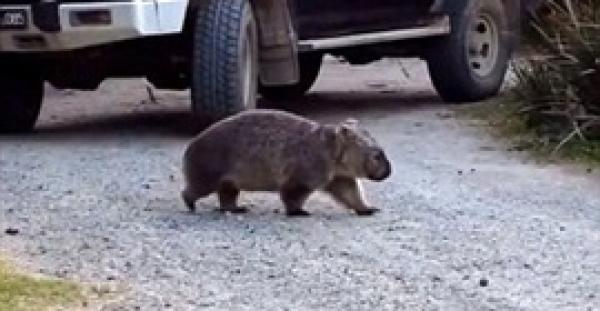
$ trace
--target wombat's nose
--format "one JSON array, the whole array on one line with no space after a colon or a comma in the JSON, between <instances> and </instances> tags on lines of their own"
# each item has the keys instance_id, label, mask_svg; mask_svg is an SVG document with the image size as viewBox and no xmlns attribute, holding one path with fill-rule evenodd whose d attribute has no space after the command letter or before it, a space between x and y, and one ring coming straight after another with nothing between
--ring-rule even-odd
<instances>
[{"instance_id":1,"label":"wombat's nose","mask_svg":"<svg viewBox=\"0 0 600 311\"><path fill-rule=\"evenodd\" d=\"M379 180L384 180L390 177L392 173L391 165L388 164L386 167L386 168L383 175L382 174L382 178Z\"/></svg>"},{"instance_id":2,"label":"wombat's nose","mask_svg":"<svg viewBox=\"0 0 600 311\"><path fill-rule=\"evenodd\" d=\"M390 177L392 172L391 164L387 161L386 161L385 165L383 165L382 169L380 169L378 173L371 176L370 177L371 180L376 181L382 181Z\"/></svg>"}]
</instances>

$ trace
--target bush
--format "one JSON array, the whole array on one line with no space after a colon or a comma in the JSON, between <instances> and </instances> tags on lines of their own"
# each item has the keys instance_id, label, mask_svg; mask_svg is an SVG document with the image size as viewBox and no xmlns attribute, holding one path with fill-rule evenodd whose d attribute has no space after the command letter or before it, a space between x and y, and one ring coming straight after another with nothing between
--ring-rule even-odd
<instances>
[{"instance_id":1,"label":"bush","mask_svg":"<svg viewBox=\"0 0 600 311\"><path fill-rule=\"evenodd\" d=\"M513 89L514 100L521 103L520 112L524 115L527 125L549 141L555 143L555 151L574 141L600 140L600 0L548 0L542 5L526 36L528 45L536 52L515 63L516 85Z\"/></svg>"}]
</instances>

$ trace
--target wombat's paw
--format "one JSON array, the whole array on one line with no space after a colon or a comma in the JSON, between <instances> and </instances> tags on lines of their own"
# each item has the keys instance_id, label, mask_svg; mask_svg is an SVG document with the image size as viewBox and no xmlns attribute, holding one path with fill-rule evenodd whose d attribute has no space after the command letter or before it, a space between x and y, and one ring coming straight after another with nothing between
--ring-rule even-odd
<instances>
[{"instance_id":1,"label":"wombat's paw","mask_svg":"<svg viewBox=\"0 0 600 311\"><path fill-rule=\"evenodd\" d=\"M359 216L371 216L381 211L377 208L365 208L363 209L359 209L355 210L356 214Z\"/></svg>"},{"instance_id":2,"label":"wombat's paw","mask_svg":"<svg viewBox=\"0 0 600 311\"><path fill-rule=\"evenodd\" d=\"M191 197L186 191L182 191L181 195L182 199L184 202L190 213L194 213L196 209L195 204L195 200L191 198Z\"/></svg>"},{"instance_id":3,"label":"wombat's paw","mask_svg":"<svg viewBox=\"0 0 600 311\"><path fill-rule=\"evenodd\" d=\"M232 208L220 209L220 211L224 213L239 214L243 214L248 212L248 209L245 207L236 207Z\"/></svg>"},{"instance_id":4,"label":"wombat's paw","mask_svg":"<svg viewBox=\"0 0 600 311\"><path fill-rule=\"evenodd\" d=\"M287 216L292 217L306 217L310 216L310 213L304 210L288 210L286 213Z\"/></svg>"},{"instance_id":5,"label":"wombat's paw","mask_svg":"<svg viewBox=\"0 0 600 311\"><path fill-rule=\"evenodd\" d=\"M185 202L186 204L187 210L188 208L189 213L195 213L196 209L196 207L194 203L192 202Z\"/></svg>"}]
</instances>

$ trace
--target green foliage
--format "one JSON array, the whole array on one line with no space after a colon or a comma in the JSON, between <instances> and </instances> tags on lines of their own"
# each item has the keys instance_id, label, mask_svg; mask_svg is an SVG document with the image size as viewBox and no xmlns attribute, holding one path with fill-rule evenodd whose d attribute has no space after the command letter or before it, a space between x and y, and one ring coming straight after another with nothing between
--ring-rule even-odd
<instances>
[{"instance_id":1,"label":"green foliage","mask_svg":"<svg viewBox=\"0 0 600 311\"><path fill-rule=\"evenodd\" d=\"M544 124L532 125L532 118L526 113L522 113L523 103L515 99L513 94L486 102L458 108L458 114L467 119L481 120L490 133L508 142L510 151L526 151L532 155L538 160L545 161L549 160L549 154L553 159L558 158L582 164L596 166L600 164L600 141L594 140L581 140L573 139L562 145L560 149L555 149L561 140L552 135L543 135L539 133Z\"/></svg>"},{"instance_id":2,"label":"green foliage","mask_svg":"<svg viewBox=\"0 0 600 311\"><path fill-rule=\"evenodd\" d=\"M548 0L538 13L539 19L532 23L526 37L529 45L535 51L515 64L516 85L512 90L511 99L520 104L517 111L524 121L524 125L542 139L553 145L552 152L556 153L563 148L581 144L595 146L600 136L600 0Z\"/></svg>"},{"instance_id":3,"label":"green foliage","mask_svg":"<svg viewBox=\"0 0 600 311\"><path fill-rule=\"evenodd\" d=\"M17 311L50 310L56 307L76 302L82 300L83 296L81 289L74 284L63 281L52 280L36 278L18 273L9 268L7 265L0 262L0 311Z\"/></svg>"}]
</instances>

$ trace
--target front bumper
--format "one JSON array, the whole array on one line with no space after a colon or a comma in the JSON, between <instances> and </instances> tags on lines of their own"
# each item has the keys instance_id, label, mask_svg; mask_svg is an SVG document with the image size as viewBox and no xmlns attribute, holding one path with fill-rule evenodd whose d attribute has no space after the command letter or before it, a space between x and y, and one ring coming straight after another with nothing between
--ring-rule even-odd
<instances>
[{"instance_id":1,"label":"front bumper","mask_svg":"<svg viewBox=\"0 0 600 311\"><path fill-rule=\"evenodd\" d=\"M158 5L153 1L139 0L118 2L114 1L106 2L99 0L97 2L52 4L44 7L34 5L0 4L0 9L24 10L27 17L28 25L22 29L0 29L0 52L64 51L93 46L124 40L148 36L173 33L178 31L178 27L161 27L161 16ZM89 17L82 22L78 17L82 15ZM94 12L101 14L100 18L92 16Z\"/></svg>"}]
</instances>

